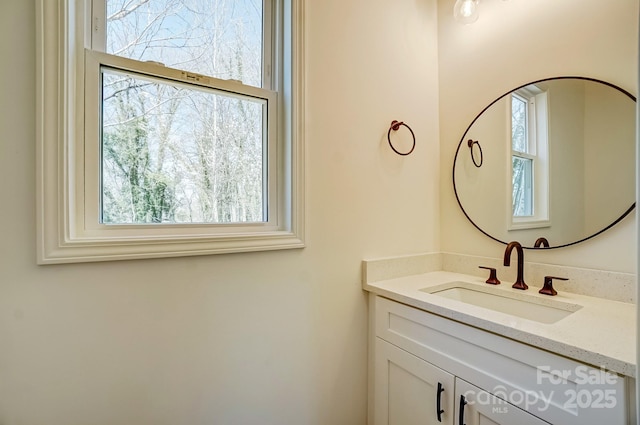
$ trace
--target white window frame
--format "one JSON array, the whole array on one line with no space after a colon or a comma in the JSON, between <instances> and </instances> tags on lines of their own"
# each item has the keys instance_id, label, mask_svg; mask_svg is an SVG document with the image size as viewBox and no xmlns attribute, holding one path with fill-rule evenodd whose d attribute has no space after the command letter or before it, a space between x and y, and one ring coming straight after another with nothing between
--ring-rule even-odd
<instances>
[{"instance_id":1,"label":"white window frame","mask_svg":"<svg viewBox=\"0 0 640 425\"><path fill-rule=\"evenodd\" d=\"M284 0L274 3L278 11L269 15L281 36L280 41L266 48L282 52L283 62L265 66L264 78L273 82L274 94L266 102L278 102L278 117L269 128L269 137L275 140L269 159L269 194L275 197L269 200L270 220L264 223L230 224L175 224L104 226L95 221L96 208L86 208L85 201L99 199L95 170L99 166L95 162L96 124L85 125L85 74L90 81L100 63L126 69L128 60L90 51L92 24L90 0L37 0L37 79L36 83L37 187L37 260L39 264L67 263L197 255L296 248L304 247L304 119L303 76L304 69L303 36L304 0ZM158 65L150 64L147 71L161 77L181 78ZM222 82L253 94L263 89L254 90L237 82Z\"/></svg>"},{"instance_id":2,"label":"white window frame","mask_svg":"<svg viewBox=\"0 0 640 425\"><path fill-rule=\"evenodd\" d=\"M549 227L551 226L549 189L550 185L548 136L548 105L547 92L541 90L535 86L528 86L516 91L508 97L507 108L508 119L507 132L507 163L507 204L508 230L516 230ZM513 172L512 159L513 155L532 160L532 170L533 216L513 216ZM528 149L526 153L515 151L512 144L512 96L516 96L527 102L527 135Z\"/></svg>"}]
</instances>

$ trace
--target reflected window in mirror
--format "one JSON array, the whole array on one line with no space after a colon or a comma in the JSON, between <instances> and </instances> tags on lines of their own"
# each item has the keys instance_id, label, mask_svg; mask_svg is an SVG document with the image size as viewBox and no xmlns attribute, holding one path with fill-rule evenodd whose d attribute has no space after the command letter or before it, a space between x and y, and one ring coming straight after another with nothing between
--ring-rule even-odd
<instances>
[{"instance_id":1,"label":"reflected window in mirror","mask_svg":"<svg viewBox=\"0 0 640 425\"><path fill-rule=\"evenodd\" d=\"M511 99L512 145L512 213L514 217L528 217L533 216L533 162L535 158L535 146L530 147L528 103L528 100L519 95L514 93Z\"/></svg>"},{"instance_id":2,"label":"reflected window in mirror","mask_svg":"<svg viewBox=\"0 0 640 425\"><path fill-rule=\"evenodd\" d=\"M510 124L509 135L511 155L509 159L510 163L507 169L511 171L508 179L511 183L508 189L510 202L508 208L511 219L510 229L522 229L549 226L549 167L547 93L534 85L530 85L514 92L510 95L509 110L510 119L506 120Z\"/></svg>"}]
</instances>

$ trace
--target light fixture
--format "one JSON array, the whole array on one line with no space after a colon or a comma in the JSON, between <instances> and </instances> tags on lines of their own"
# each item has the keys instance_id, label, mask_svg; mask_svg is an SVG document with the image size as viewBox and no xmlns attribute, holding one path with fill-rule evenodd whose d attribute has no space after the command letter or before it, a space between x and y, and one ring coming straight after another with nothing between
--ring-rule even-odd
<instances>
[{"instance_id":1,"label":"light fixture","mask_svg":"<svg viewBox=\"0 0 640 425\"><path fill-rule=\"evenodd\" d=\"M479 0L457 0L454 6L454 10L453 11L455 20L463 24L470 24L474 22L478 19L479 15L478 10L478 4Z\"/></svg>"}]
</instances>

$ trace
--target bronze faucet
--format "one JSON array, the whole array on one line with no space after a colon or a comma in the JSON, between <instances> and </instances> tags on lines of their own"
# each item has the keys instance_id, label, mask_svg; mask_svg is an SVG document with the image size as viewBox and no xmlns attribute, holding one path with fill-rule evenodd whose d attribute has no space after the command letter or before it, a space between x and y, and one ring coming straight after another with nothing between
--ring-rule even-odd
<instances>
[{"instance_id":1,"label":"bronze faucet","mask_svg":"<svg viewBox=\"0 0 640 425\"><path fill-rule=\"evenodd\" d=\"M537 248L548 248L550 247L549 243L547 239L543 237L539 237L535 242L534 247Z\"/></svg>"},{"instance_id":2,"label":"bronze faucet","mask_svg":"<svg viewBox=\"0 0 640 425\"><path fill-rule=\"evenodd\" d=\"M528 289L528 285L524 281L523 275L524 265L524 252L522 247L520 243L516 241L511 241L513 242L508 243L505 251L504 258L504 266L510 266L510 262L512 250L516 248L518 256L517 271L517 277L516 282L512 286L512 288L524 290Z\"/></svg>"}]
</instances>

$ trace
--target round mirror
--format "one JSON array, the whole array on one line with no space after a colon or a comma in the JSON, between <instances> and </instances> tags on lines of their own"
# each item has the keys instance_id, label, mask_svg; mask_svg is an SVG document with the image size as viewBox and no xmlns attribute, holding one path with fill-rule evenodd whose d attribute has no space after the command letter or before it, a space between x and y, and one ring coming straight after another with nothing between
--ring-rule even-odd
<instances>
[{"instance_id":1,"label":"round mirror","mask_svg":"<svg viewBox=\"0 0 640 425\"><path fill-rule=\"evenodd\" d=\"M532 82L507 93L491 103L470 124L459 143L453 164L453 183L457 200L464 213L474 226L492 239L504 243L515 240L528 248L556 248L574 244L598 235L623 219L635 206L635 97L621 88L599 80L579 77L561 77Z\"/></svg>"}]
</instances>

